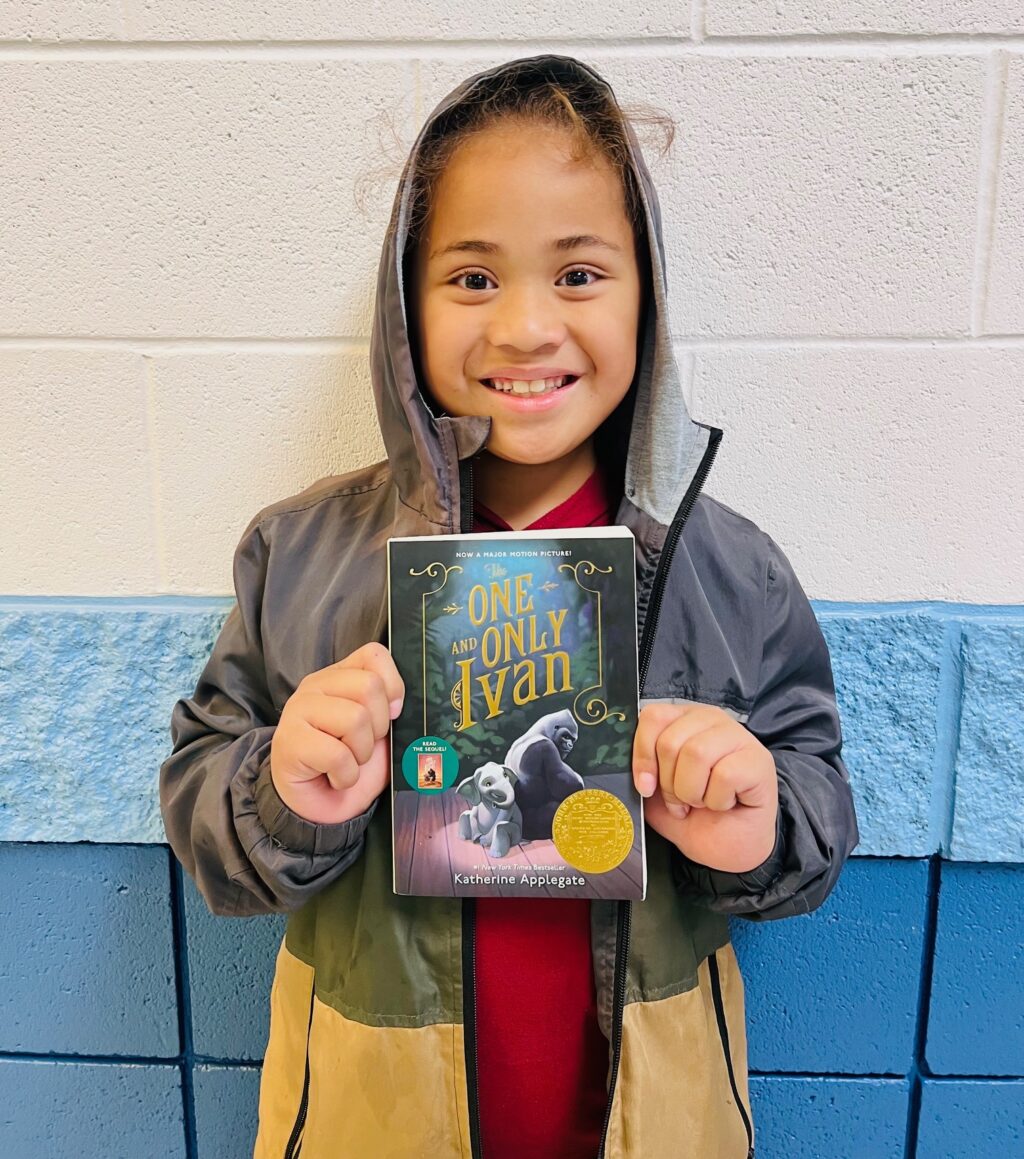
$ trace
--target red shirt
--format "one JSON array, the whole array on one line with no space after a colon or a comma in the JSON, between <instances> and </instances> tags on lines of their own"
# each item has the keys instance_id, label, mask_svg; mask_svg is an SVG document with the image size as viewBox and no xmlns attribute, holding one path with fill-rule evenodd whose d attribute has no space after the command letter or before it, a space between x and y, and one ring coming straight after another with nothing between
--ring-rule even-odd
<instances>
[{"instance_id":1,"label":"red shirt","mask_svg":"<svg viewBox=\"0 0 1024 1159\"><path fill-rule=\"evenodd\" d=\"M486 1159L592 1159L598 1152L605 1111L609 1045L598 1025L590 937L590 901L586 899L528 898L477 898L476 903L476 1029L482 1153ZM618 502L597 469L576 493L530 525L530 530L606 525L614 521ZM474 510L474 531L512 530L502 518L478 502Z\"/></svg>"}]
</instances>

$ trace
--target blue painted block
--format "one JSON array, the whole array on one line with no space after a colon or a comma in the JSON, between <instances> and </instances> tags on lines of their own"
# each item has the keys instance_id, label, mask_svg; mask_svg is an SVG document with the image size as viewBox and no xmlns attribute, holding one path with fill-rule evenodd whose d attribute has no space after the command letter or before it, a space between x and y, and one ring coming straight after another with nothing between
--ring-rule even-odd
<instances>
[{"instance_id":1,"label":"blue painted block","mask_svg":"<svg viewBox=\"0 0 1024 1159\"><path fill-rule=\"evenodd\" d=\"M0 1051L175 1057L179 1052L168 852L165 848L77 845L0 845Z\"/></svg>"},{"instance_id":2,"label":"blue painted block","mask_svg":"<svg viewBox=\"0 0 1024 1159\"><path fill-rule=\"evenodd\" d=\"M246 918L230 918L212 915L191 879L184 873L187 937L194 1051L199 1055L217 1059L262 1060L269 1031L269 999L276 957L286 924L285 915L262 915Z\"/></svg>"},{"instance_id":3,"label":"blue painted block","mask_svg":"<svg viewBox=\"0 0 1024 1159\"><path fill-rule=\"evenodd\" d=\"M194 1069L193 1078L198 1146L198 1159L252 1159L258 1122L259 1087L261 1071L258 1067L240 1068L203 1065Z\"/></svg>"},{"instance_id":4,"label":"blue painted block","mask_svg":"<svg viewBox=\"0 0 1024 1159\"><path fill-rule=\"evenodd\" d=\"M1024 867L943 863L926 1050L928 1066L936 1074L1001 1075L1024 1075L1024 890Z\"/></svg>"},{"instance_id":5,"label":"blue painted block","mask_svg":"<svg viewBox=\"0 0 1024 1159\"><path fill-rule=\"evenodd\" d=\"M952 858L969 861L1024 862L1024 615L1007 622L984 620L963 622L963 698L956 766L955 810L950 851Z\"/></svg>"},{"instance_id":6,"label":"blue painted block","mask_svg":"<svg viewBox=\"0 0 1024 1159\"><path fill-rule=\"evenodd\" d=\"M167 1159L185 1159L186 1153L180 1073L177 1067L115 1064L50 1062L0 1059L0 1154L11 1159Z\"/></svg>"},{"instance_id":7,"label":"blue painted block","mask_svg":"<svg viewBox=\"0 0 1024 1159\"><path fill-rule=\"evenodd\" d=\"M850 613L817 612L831 655L844 738L843 756L848 765L857 809L860 834L859 855L926 856L937 851L942 837L932 805L933 792L943 792L943 786L933 787L942 653L945 628L941 619L929 612Z\"/></svg>"},{"instance_id":8,"label":"blue painted block","mask_svg":"<svg viewBox=\"0 0 1024 1159\"><path fill-rule=\"evenodd\" d=\"M828 900L813 913L770 923L731 922L733 939L745 983L750 1068L755 1070L906 1075L912 1064L927 891L927 861L866 859L850 858Z\"/></svg>"},{"instance_id":9,"label":"blue painted block","mask_svg":"<svg viewBox=\"0 0 1024 1159\"><path fill-rule=\"evenodd\" d=\"M1024 1080L1005 1081L925 1080L923 1084L917 1159L979 1159L984 1156L1002 1159L1020 1159L1024 1154Z\"/></svg>"},{"instance_id":10,"label":"blue painted block","mask_svg":"<svg viewBox=\"0 0 1024 1159\"><path fill-rule=\"evenodd\" d=\"M908 1110L909 1084L908 1080L813 1078L751 1076L750 1085L757 1159L903 1159Z\"/></svg>"},{"instance_id":11,"label":"blue painted block","mask_svg":"<svg viewBox=\"0 0 1024 1159\"><path fill-rule=\"evenodd\" d=\"M0 607L0 841L164 842L166 838L159 812L158 769L171 750L169 723L172 706L180 696L190 695L232 601L203 601L167 610L112 605Z\"/></svg>"}]
</instances>

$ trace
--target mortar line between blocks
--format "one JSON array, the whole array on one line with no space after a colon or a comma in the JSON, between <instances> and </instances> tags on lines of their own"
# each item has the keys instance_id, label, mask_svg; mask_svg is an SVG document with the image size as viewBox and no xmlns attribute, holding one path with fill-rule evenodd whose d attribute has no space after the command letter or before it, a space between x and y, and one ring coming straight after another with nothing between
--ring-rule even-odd
<instances>
[{"instance_id":1,"label":"mortar line between blocks","mask_svg":"<svg viewBox=\"0 0 1024 1159\"><path fill-rule=\"evenodd\" d=\"M666 33L639 36L579 37L554 36L525 38L512 42L518 56L547 51L584 53L598 64L607 56L627 55L629 59L683 59L693 56L763 58L829 58L860 59L929 56L981 56L999 48L1018 53L1024 46L1024 35L1018 32L948 33L927 34L874 33L870 35L846 34L713 35L698 41L691 36ZM424 37L345 39L191 39L163 40L138 37L131 40L34 40L28 44L20 40L0 40L0 58L27 60L58 58L68 60L114 59L123 60L165 60L195 58L230 60L375 59L404 59L413 53L438 62L508 52L510 42L487 37L433 40Z\"/></svg>"},{"instance_id":2,"label":"mortar line between blocks","mask_svg":"<svg viewBox=\"0 0 1024 1159\"><path fill-rule=\"evenodd\" d=\"M956 797L956 768L960 739L964 679L963 640L964 625L958 618L946 619L941 647L939 682L936 709L936 750L933 765L930 826L936 847L942 856L951 856L955 821Z\"/></svg>"},{"instance_id":3,"label":"mortar line between blocks","mask_svg":"<svg viewBox=\"0 0 1024 1159\"><path fill-rule=\"evenodd\" d=\"M15 1062L78 1065L134 1066L139 1067L180 1069L181 1060L180 1056L150 1056L131 1054L118 1055L87 1053L73 1053L57 1051L0 1050L0 1060Z\"/></svg>"},{"instance_id":4,"label":"mortar line between blocks","mask_svg":"<svg viewBox=\"0 0 1024 1159\"><path fill-rule=\"evenodd\" d=\"M706 29L706 0L691 0L691 10L690 29L691 37L695 43L701 43L705 41L707 36Z\"/></svg>"},{"instance_id":5,"label":"mortar line between blocks","mask_svg":"<svg viewBox=\"0 0 1024 1159\"><path fill-rule=\"evenodd\" d=\"M1000 164L1005 125L1006 90L1008 67L1008 53L996 50L989 59L985 82L979 155L975 248L970 315L970 334L975 337L983 336L985 329L991 268L991 259L998 205Z\"/></svg>"},{"instance_id":6,"label":"mortar line between blocks","mask_svg":"<svg viewBox=\"0 0 1024 1159\"><path fill-rule=\"evenodd\" d=\"M934 959L937 932L942 860L938 853L929 859L916 1022L912 1066L909 1076L910 1081L905 1142L905 1159L916 1159L924 1076L927 1070L925 1059Z\"/></svg>"},{"instance_id":7,"label":"mortar line between blocks","mask_svg":"<svg viewBox=\"0 0 1024 1159\"><path fill-rule=\"evenodd\" d=\"M193 1073L195 1057L193 1039L190 992L190 979L187 946L187 935L182 870L172 850L167 848L171 886L171 904L175 962L175 971L181 1054L180 1069L182 1088L186 1150L187 1159L199 1159Z\"/></svg>"}]
</instances>

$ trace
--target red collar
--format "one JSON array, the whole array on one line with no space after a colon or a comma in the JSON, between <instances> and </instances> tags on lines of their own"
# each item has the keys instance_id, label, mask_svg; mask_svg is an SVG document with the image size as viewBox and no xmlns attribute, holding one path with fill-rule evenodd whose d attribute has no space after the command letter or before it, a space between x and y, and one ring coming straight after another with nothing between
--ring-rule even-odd
<instances>
[{"instance_id":1,"label":"red collar","mask_svg":"<svg viewBox=\"0 0 1024 1159\"><path fill-rule=\"evenodd\" d=\"M607 525L613 522L617 511L617 497L613 495L604 474L598 466L577 491L523 529L536 530ZM474 531L502 531L513 530L507 522L480 502L474 504Z\"/></svg>"}]
</instances>

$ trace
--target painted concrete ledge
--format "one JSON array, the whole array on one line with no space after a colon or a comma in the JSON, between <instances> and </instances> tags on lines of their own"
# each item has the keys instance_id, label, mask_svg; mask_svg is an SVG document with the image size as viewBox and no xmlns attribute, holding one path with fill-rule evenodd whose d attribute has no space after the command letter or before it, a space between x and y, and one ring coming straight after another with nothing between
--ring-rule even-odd
<instances>
[{"instance_id":1,"label":"painted concrete ledge","mask_svg":"<svg viewBox=\"0 0 1024 1159\"><path fill-rule=\"evenodd\" d=\"M820 602L814 606L831 651L845 738L844 750L858 805L862 855L922 857L938 852L953 860L1024 862L1024 714L1020 710L1024 677L1024 607L986 607L930 603L860 605ZM233 600L181 597L142 599L0 599L0 841L70 841L159 843L166 840L159 813L156 772L170 750L169 717L174 701L191 693Z\"/></svg>"}]
</instances>

